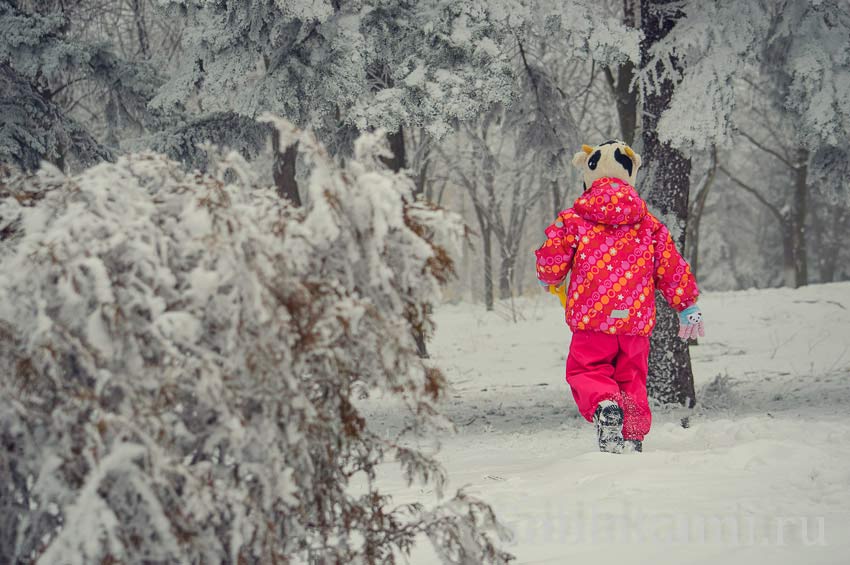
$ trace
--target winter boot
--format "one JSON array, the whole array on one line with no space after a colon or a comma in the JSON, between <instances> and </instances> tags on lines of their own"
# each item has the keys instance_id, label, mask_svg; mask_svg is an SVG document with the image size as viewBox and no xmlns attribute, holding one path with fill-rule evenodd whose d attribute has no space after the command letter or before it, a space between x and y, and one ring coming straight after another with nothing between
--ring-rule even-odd
<instances>
[{"instance_id":1,"label":"winter boot","mask_svg":"<svg viewBox=\"0 0 850 565\"><path fill-rule=\"evenodd\" d=\"M624 439L624 453L635 452L639 453L642 452L642 441L635 439Z\"/></svg>"},{"instance_id":2,"label":"winter boot","mask_svg":"<svg viewBox=\"0 0 850 565\"><path fill-rule=\"evenodd\" d=\"M597 429L597 435L599 448L601 452L618 453L622 453L624 445L624 440L622 435L623 417L623 411L614 401L607 400L599 403L594 415L593 419Z\"/></svg>"}]
</instances>

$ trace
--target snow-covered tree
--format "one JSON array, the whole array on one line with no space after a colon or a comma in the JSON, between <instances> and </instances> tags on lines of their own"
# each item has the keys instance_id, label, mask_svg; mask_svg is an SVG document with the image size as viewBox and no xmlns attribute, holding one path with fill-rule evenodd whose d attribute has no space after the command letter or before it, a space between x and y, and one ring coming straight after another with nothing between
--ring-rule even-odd
<instances>
[{"instance_id":1,"label":"snow-covered tree","mask_svg":"<svg viewBox=\"0 0 850 565\"><path fill-rule=\"evenodd\" d=\"M95 139L60 100L67 92L83 83L98 84L98 111L116 116L143 113L160 80L150 66L140 63L129 63L117 56L109 44L70 35L71 22L62 2L28 2L12 0L0 0L0 72L3 125L0 129L0 159L30 169L36 168L41 160L48 160L61 168L86 166L108 157L111 151Z\"/></svg>"},{"instance_id":2,"label":"snow-covered tree","mask_svg":"<svg viewBox=\"0 0 850 565\"><path fill-rule=\"evenodd\" d=\"M184 0L167 3L189 20L184 43L184 65L160 91L154 104L166 108L193 102L193 108L203 114L232 111L253 118L266 110L282 115L301 126L313 128L334 153L348 153L356 133L377 127L386 128L396 144L402 143L401 126L420 125L437 137L450 130L454 121L468 119L498 100L506 100L510 94L510 66L501 53L499 43L506 14L496 5L478 1L458 2L431 0L420 2L350 1L324 0L315 2L255 0L206 3ZM282 192L297 195L294 174L280 178ZM275 169L294 170L292 163L278 163ZM281 154L291 161L296 154L292 151Z\"/></svg>"},{"instance_id":3,"label":"snow-covered tree","mask_svg":"<svg viewBox=\"0 0 850 565\"><path fill-rule=\"evenodd\" d=\"M759 180L732 173L736 188L744 188L778 220L783 236L785 284L798 287L808 282L806 230L811 197L812 175L830 175L829 191L840 198L850 202L850 181L842 174L836 154L846 155L850 136L850 108L845 93L850 86L850 54L845 46L850 42L850 5L841 0L762 0L744 3L731 0L714 2L689 1L676 5L683 15L675 29L653 47L651 72L642 74L644 86L665 79L677 81L676 93L658 126L661 137L680 147L698 151L714 145L727 145L739 134L737 141L751 144L761 152L759 159L784 170L788 194L779 200L759 185ZM760 98L756 103L747 103L750 97ZM746 105L746 111L734 111ZM681 61L678 68L671 61Z\"/></svg>"},{"instance_id":4,"label":"snow-covered tree","mask_svg":"<svg viewBox=\"0 0 850 565\"><path fill-rule=\"evenodd\" d=\"M426 2L348 2L344 1L280 2L258 0L247 2L224 1L215 3L177 2L191 22L185 43L187 66L163 88L156 100L158 104L181 103L197 92L203 112L230 110L252 116L267 110L278 112L295 122L332 135L341 127L353 126L358 131L381 126L392 132L405 123L425 124L437 134L448 131L453 120L471 117L495 100L504 100L510 91L510 70L493 37L499 35L498 14L484 3L434 0Z\"/></svg>"},{"instance_id":5,"label":"snow-covered tree","mask_svg":"<svg viewBox=\"0 0 850 565\"><path fill-rule=\"evenodd\" d=\"M620 135L620 127L611 120L618 106L602 82L603 71L608 65L628 67L639 59L638 34L594 6L579 1L554 5L542 4L549 9L542 21L533 20L517 32L514 58L517 78L516 93L510 109L510 117L522 154L534 156L535 168L549 185L550 214L554 217L568 205L567 195L581 189L581 181L570 163L571 155L584 143L597 143Z\"/></svg>"},{"instance_id":6,"label":"snow-covered tree","mask_svg":"<svg viewBox=\"0 0 850 565\"><path fill-rule=\"evenodd\" d=\"M535 159L523 148L515 135L517 124L510 116L523 116L513 113L509 107L499 105L472 123L464 124L456 137L457 148L442 152L442 158L449 168L449 177L463 187L473 206L480 232L484 264L482 272L485 308L492 311L494 281L498 278L499 298L506 299L512 296L516 280L515 268L528 215L548 187L548 183L541 182L541 175L534 169ZM492 241L494 237L500 258L498 276L494 275Z\"/></svg>"},{"instance_id":7,"label":"snow-covered tree","mask_svg":"<svg viewBox=\"0 0 850 565\"><path fill-rule=\"evenodd\" d=\"M699 149L729 141L728 137L735 125L733 112L738 95L747 87L746 81L732 79L750 75L753 67L760 68L775 84L758 81L778 103L776 111L793 113L798 121L796 125L801 140L812 146L818 144L837 146L850 137L850 106L843 94L850 81L850 56L845 48L850 30L850 6L841 0L760 0L744 3L731 0L700 2L696 0L678 4L683 13L680 25L655 46L651 54L660 65L654 74L643 74L642 81L651 81L664 76L681 80L670 109L661 120L659 126L662 137L680 146L689 146ZM680 70L668 64L672 56L684 63Z\"/></svg>"},{"instance_id":8,"label":"snow-covered tree","mask_svg":"<svg viewBox=\"0 0 850 565\"><path fill-rule=\"evenodd\" d=\"M647 39L638 77L644 106L644 160L648 165L648 202L663 214L681 246L688 226L689 156L728 143L738 130L764 154L758 161L776 158L786 171L790 187L787 202L779 203L767 196L760 179L738 183L781 220L787 279L795 287L807 281L805 230L809 193L808 169L811 156L833 147L846 147L850 130L850 110L840 85L850 82L850 56L846 48L850 32L850 8L845 2L801 0L738 2L731 0L712 2L658 0L641 4L642 27ZM662 315L655 337L656 350L677 352L650 359L654 374L688 377L691 369L684 350L677 346L672 317L667 330ZM757 120L765 130L764 136L745 131L735 108L753 87L767 101L771 111ZM770 135L773 111L777 122L785 122L790 137L779 141ZM692 385L683 388L680 398L692 398ZM673 366L661 368L672 359L680 359Z\"/></svg>"},{"instance_id":9,"label":"snow-covered tree","mask_svg":"<svg viewBox=\"0 0 850 565\"><path fill-rule=\"evenodd\" d=\"M537 202L543 202L541 222L549 221L568 205L567 198L581 192L581 183L568 159L581 144L617 137L616 112L596 61L612 63L638 59L638 35L582 0L568 2L525 2L516 4L525 9L513 22L510 38L503 43L503 52L509 57L513 67L512 97L509 103L496 103L473 119L459 124L456 135L437 145L430 157L440 159L432 169L443 182L447 179L461 190L461 197L471 202L483 265L476 272L482 281L485 308L492 310L494 281L498 280L499 297L505 299L517 294L526 282L534 281L534 268L525 269L522 240L538 240L541 233L536 222L526 222L536 216ZM500 264L494 269L493 253L498 253ZM526 233L530 224L534 225L533 231Z\"/></svg>"},{"instance_id":10,"label":"snow-covered tree","mask_svg":"<svg viewBox=\"0 0 850 565\"><path fill-rule=\"evenodd\" d=\"M5 162L30 170L37 168L42 160L50 161L60 168L76 168L110 158L110 151L102 145L79 123L64 113L63 108L53 102L35 87L32 82L17 72L9 64L0 63L0 111L4 117L0 130L0 163Z\"/></svg>"},{"instance_id":11,"label":"snow-covered tree","mask_svg":"<svg viewBox=\"0 0 850 565\"><path fill-rule=\"evenodd\" d=\"M679 249L684 249L687 222L690 187L691 159L660 136L659 119L669 111L677 86L671 74L659 74L660 63L650 56L656 46L681 24L683 15L678 2L669 0L640 0L641 28L644 33L640 71L644 75L654 76L656 80L644 82L641 94L643 100L642 131L644 169L639 188L647 203L668 226ZM663 402L693 406L696 397L688 344L678 337L678 316L660 293L656 291L657 323L653 332L649 361L649 376L648 386L651 396ZM681 72L683 61L672 55L666 62L673 72Z\"/></svg>"},{"instance_id":12,"label":"snow-covered tree","mask_svg":"<svg viewBox=\"0 0 850 565\"><path fill-rule=\"evenodd\" d=\"M82 44L101 45L110 50L123 63L119 80L98 80L73 69L66 70L67 84L56 97L56 101L109 147L116 150L128 151L126 140L134 140L152 131L174 126L184 119L178 114L163 115L159 112L151 112L148 103L165 76L171 72L182 54L178 46L183 22L177 18L169 18L158 9L156 0L78 0L72 3L62 0L43 0L38 3L41 13L61 14L66 22L64 34L66 41ZM122 91L122 83L136 76L137 94L133 97Z\"/></svg>"},{"instance_id":13,"label":"snow-covered tree","mask_svg":"<svg viewBox=\"0 0 850 565\"><path fill-rule=\"evenodd\" d=\"M0 308L0 468L0 561L5 563L186 562L196 563L351 562L392 563L422 535L430 538L446 563L507 562L491 536L502 531L488 506L462 493L429 509L417 504L396 506L374 483L377 465L394 458L410 481L431 482L441 491L445 478L439 463L407 442L442 425L435 406L446 388L442 375L417 359L410 328L429 324L425 317L452 265L448 255L438 243L451 240L458 224L445 213L412 201L413 182L379 164L388 153L382 133L361 136L347 165L339 166L312 135L271 117L285 145L297 144L308 166L305 207L295 208L275 195L273 187L259 186L246 162L236 152L210 162L208 174L186 173L179 164L153 152L130 155L68 177L49 167L34 175L5 174L0 185ZM382 395L407 416L404 435L387 438L359 413L357 397Z\"/></svg>"}]
</instances>

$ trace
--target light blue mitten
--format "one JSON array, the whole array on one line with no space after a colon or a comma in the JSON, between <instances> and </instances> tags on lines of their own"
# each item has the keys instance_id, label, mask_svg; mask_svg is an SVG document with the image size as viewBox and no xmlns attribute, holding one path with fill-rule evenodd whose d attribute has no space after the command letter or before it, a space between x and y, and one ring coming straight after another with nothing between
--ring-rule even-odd
<instances>
[{"instance_id":1,"label":"light blue mitten","mask_svg":"<svg viewBox=\"0 0 850 565\"><path fill-rule=\"evenodd\" d=\"M678 334L680 338L687 340L696 338L697 336L704 337L705 333L702 313L700 309L697 305L692 305L679 313L680 329Z\"/></svg>"}]
</instances>

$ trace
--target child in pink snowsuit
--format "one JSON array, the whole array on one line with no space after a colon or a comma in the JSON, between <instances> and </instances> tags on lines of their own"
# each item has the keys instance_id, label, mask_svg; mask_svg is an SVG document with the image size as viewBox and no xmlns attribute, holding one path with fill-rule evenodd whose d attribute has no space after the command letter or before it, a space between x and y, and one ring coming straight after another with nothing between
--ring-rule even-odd
<instances>
[{"instance_id":1,"label":"child in pink snowsuit","mask_svg":"<svg viewBox=\"0 0 850 565\"><path fill-rule=\"evenodd\" d=\"M655 324L655 289L660 290L670 305L680 312L680 336L686 338L702 335L701 313L696 305L698 288L688 265L677 250L668 229L649 210L632 185L641 158L623 143L614 141L592 148L585 145L573 162L585 169L585 192L546 229L547 241L536 251L538 280L546 286L557 287L563 285L568 272L572 273L564 296L567 322L573 334L566 366L566 378L582 417L596 423L600 450L605 451L641 450L643 437L650 431L651 417L646 388L650 335Z\"/></svg>"}]
</instances>

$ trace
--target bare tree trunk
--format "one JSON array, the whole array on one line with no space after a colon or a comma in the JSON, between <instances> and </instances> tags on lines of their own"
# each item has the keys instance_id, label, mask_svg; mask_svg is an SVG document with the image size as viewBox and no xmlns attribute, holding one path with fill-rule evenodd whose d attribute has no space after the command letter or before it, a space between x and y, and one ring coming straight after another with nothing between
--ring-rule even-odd
<instances>
[{"instance_id":1,"label":"bare tree trunk","mask_svg":"<svg viewBox=\"0 0 850 565\"><path fill-rule=\"evenodd\" d=\"M513 269L513 262L514 258L506 251L503 244L501 247L501 258L499 274L499 296L502 300L511 298L511 277Z\"/></svg>"},{"instance_id":2,"label":"bare tree trunk","mask_svg":"<svg viewBox=\"0 0 850 565\"><path fill-rule=\"evenodd\" d=\"M400 125L398 131L386 134L390 149L393 154L393 158L382 158L382 160L393 172L398 172L407 167L406 160L406 153L403 129Z\"/></svg>"},{"instance_id":3,"label":"bare tree trunk","mask_svg":"<svg viewBox=\"0 0 850 565\"><path fill-rule=\"evenodd\" d=\"M278 195L282 198L289 199L293 205L300 207L302 203L296 178L297 143L290 146L281 151L279 131L274 130L272 134L272 142L274 155L273 176Z\"/></svg>"},{"instance_id":4,"label":"bare tree trunk","mask_svg":"<svg viewBox=\"0 0 850 565\"><path fill-rule=\"evenodd\" d=\"M806 224L808 212L808 188L807 184L809 151L800 147L797 151L797 162L795 173L794 205L792 214L791 223L793 259L794 273L794 288L808 285L808 265L806 239Z\"/></svg>"},{"instance_id":5,"label":"bare tree trunk","mask_svg":"<svg viewBox=\"0 0 850 565\"><path fill-rule=\"evenodd\" d=\"M493 275L492 260L491 229L481 217L479 217L479 223L481 227L483 252L484 256L484 297L485 307L487 311L493 311L494 307L494 294Z\"/></svg>"},{"instance_id":6,"label":"bare tree trunk","mask_svg":"<svg viewBox=\"0 0 850 565\"><path fill-rule=\"evenodd\" d=\"M433 201L433 192L430 188L430 183L429 185L429 189L427 192L425 188L428 179L428 172L430 161L426 160L421 166L414 180L415 187L414 192L414 197L424 194L427 200Z\"/></svg>"},{"instance_id":7,"label":"bare tree trunk","mask_svg":"<svg viewBox=\"0 0 850 565\"><path fill-rule=\"evenodd\" d=\"M826 283L835 281L840 248L843 241L842 232L848 221L847 211L843 208L834 204L831 209L830 220L828 224L819 222L815 222L820 233L816 247L820 253L818 267L820 282Z\"/></svg>"},{"instance_id":8,"label":"bare tree trunk","mask_svg":"<svg viewBox=\"0 0 850 565\"><path fill-rule=\"evenodd\" d=\"M694 277L698 277L700 233L700 225L707 199L716 176L717 166L716 147L712 146L710 152L710 159L709 166L698 188L693 202L689 206L689 215L686 233L686 248L687 254L691 268Z\"/></svg>"},{"instance_id":9,"label":"bare tree trunk","mask_svg":"<svg viewBox=\"0 0 850 565\"><path fill-rule=\"evenodd\" d=\"M783 247L783 274L784 286L791 288L797 288L796 268L793 229L789 219L780 224L781 235Z\"/></svg>"},{"instance_id":10,"label":"bare tree trunk","mask_svg":"<svg viewBox=\"0 0 850 565\"><path fill-rule=\"evenodd\" d=\"M140 53L144 58L148 58L150 55L150 48L146 26L144 19L142 0L132 0L132 5L131 3L137 33L137 37L139 44Z\"/></svg>"},{"instance_id":11,"label":"bare tree trunk","mask_svg":"<svg viewBox=\"0 0 850 565\"><path fill-rule=\"evenodd\" d=\"M505 299L516 297L516 267L519 254L519 250L529 210L540 197L545 193L546 181L541 177L537 192L532 192L532 187L536 185L533 176L526 184L519 178L515 184L515 188L511 197L507 225L502 227L503 231L496 233L499 239L501 255L500 278L500 298Z\"/></svg>"},{"instance_id":12,"label":"bare tree trunk","mask_svg":"<svg viewBox=\"0 0 850 565\"><path fill-rule=\"evenodd\" d=\"M552 208L553 212L552 217L555 218L562 211L561 208L563 196L556 180L551 180L550 184L552 199Z\"/></svg>"},{"instance_id":13,"label":"bare tree trunk","mask_svg":"<svg viewBox=\"0 0 850 565\"><path fill-rule=\"evenodd\" d=\"M737 290L741 290L750 286L749 282L742 276L737 267L736 254L734 245L730 245L726 242L721 251L721 258L728 260L729 270L735 280Z\"/></svg>"},{"instance_id":14,"label":"bare tree trunk","mask_svg":"<svg viewBox=\"0 0 850 565\"><path fill-rule=\"evenodd\" d=\"M644 93L644 107L642 125L643 147L643 161L649 165L649 171L644 173L644 179L652 184L643 190L648 203L666 217L673 217L679 225L669 226L679 249L684 249L688 211L691 162L679 151L659 141L656 129L659 117L669 106L675 85L668 80L654 86L654 91ZM695 404L695 392L688 344L678 338L678 318L676 312L668 306L660 293L656 293L657 321L651 340L648 389L653 397L664 403L676 403L691 407ZM641 0L641 27L645 34L641 44L642 66L650 59L650 51L654 44L663 39L683 13L672 8L676 3L669 0ZM675 67L679 62L673 61Z\"/></svg>"},{"instance_id":15,"label":"bare tree trunk","mask_svg":"<svg viewBox=\"0 0 850 565\"><path fill-rule=\"evenodd\" d=\"M631 89L631 85L634 75L634 64L629 60L616 67L616 77L611 69L606 67L604 70L606 78L615 100L623 140L629 145L634 144L637 127L637 117L638 95L637 89ZM624 24L628 27L636 27L637 23L636 12L636 0L623 0Z\"/></svg>"}]
</instances>

